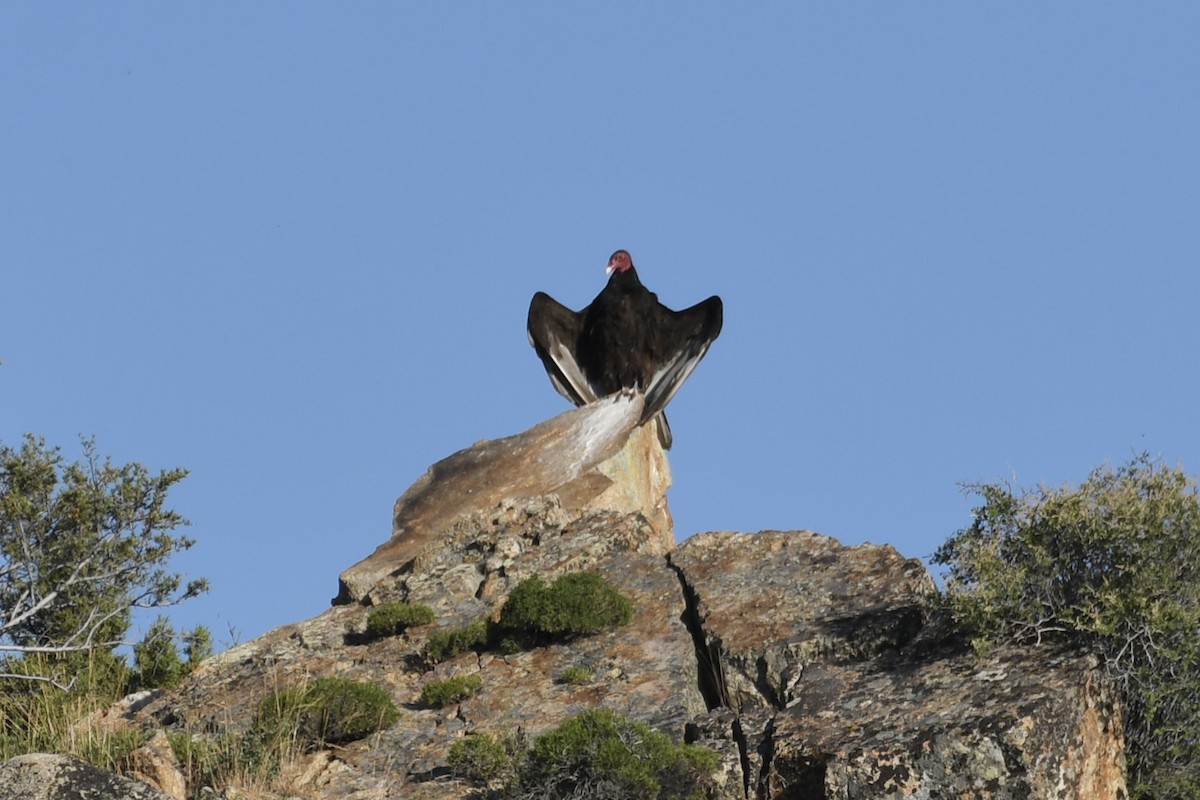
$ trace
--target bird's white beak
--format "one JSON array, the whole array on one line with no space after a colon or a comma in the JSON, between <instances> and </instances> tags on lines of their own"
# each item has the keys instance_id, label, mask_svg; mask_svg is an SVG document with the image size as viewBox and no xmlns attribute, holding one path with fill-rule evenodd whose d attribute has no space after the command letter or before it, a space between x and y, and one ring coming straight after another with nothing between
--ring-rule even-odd
<instances>
[{"instance_id":1,"label":"bird's white beak","mask_svg":"<svg viewBox=\"0 0 1200 800\"><path fill-rule=\"evenodd\" d=\"M614 264L610 261L605 269L606 276L611 276L615 268Z\"/></svg>"}]
</instances>

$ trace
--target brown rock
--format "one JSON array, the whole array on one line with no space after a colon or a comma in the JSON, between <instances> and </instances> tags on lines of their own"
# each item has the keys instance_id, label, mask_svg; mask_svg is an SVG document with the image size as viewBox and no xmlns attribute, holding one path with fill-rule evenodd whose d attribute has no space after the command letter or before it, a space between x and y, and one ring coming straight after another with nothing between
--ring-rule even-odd
<instances>
[{"instance_id":1,"label":"brown rock","mask_svg":"<svg viewBox=\"0 0 1200 800\"><path fill-rule=\"evenodd\" d=\"M901 647L921 628L923 602L935 586L920 561L902 558L891 546L864 545L848 549L832 538L807 531L765 531L755 535L735 533L702 533L687 539L670 557L690 596L692 611L705 639L700 645L710 704L741 710L760 705L784 708L792 700L789 684L813 660L835 658L868 658L880 652Z\"/></svg>"},{"instance_id":2,"label":"brown rock","mask_svg":"<svg viewBox=\"0 0 1200 800\"><path fill-rule=\"evenodd\" d=\"M682 621L684 605L678 578L661 554L656 531L641 514L593 511L576 518L554 496L526 502L503 501L491 510L460 518L448 535L421 555L422 572L407 572L380 582L370 593L373 600L400 598L433 606L438 622L396 637L366 642L362 634L369 608L339 605L308 621L287 626L207 660L172 694L155 700L143 711L162 722L193 731L244 732L262 700L275 690L327 675L344 675L386 686L403 710L399 723L367 740L343 746L332 766L310 763L285 770L281 785L327 797L419 796L431 781L453 796L444 783L448 750L464 733L520 731L531 737L590 707L605 706L682 737L688 720L707 709L697 686L693 639ZM519 581L536 574L549 582L566 572L597 570L634 602L637 612L632 624L613 632L509 655L469 652L431 668L421 658L430 631L460 625L496 612ZM428 709L416 702L427 681L463 674L479 674L484 684L479 694L451 709ZM564 670L575 665L592 670L594 680L579 687L560 682ZM319 786L329 768L337 769L337 782Z\"/></svg>"},{"instance_id":3,"label":"brown rock","mask_svg":"<svg viewBox=\"0 0 1200 800\"><path fill-rule=\"evenodd\" d=\"M635 426L641 414L642 396L633 393L624 393L563 413L520 434L493 441L484 440L435 464L395 503L393 535L370 556L341 573L338 603L361 601L382 580L416 563L414 571L422 569L418 561L452 529L459 517L493 508L504 499L522 500L556 493L569 514L578 515L596 507L623 513L641 513L656 532L663 553L673 545L671 520L664 495L671 481L665 457L656 437Z\"/></svg>"},{"instance_id":4,"label":"brown rock","mask_svg":"<svg viewBox=\"0 0 1200 800\"><path fill-rule=\"evenodd\" d=\"M1115 799L1124 793L1120 715L1095 666L1079 655L1035 649L1001 650L985 661L948 648L923 627L933 582L919 561L904 558L889 546L845 547L832 538L806 531L699 534L668 553L673 536L664 495L670 474L653 430L630 429L641 399L629 396L578 409L520 435L463 451L436 465L397 502L394 536L371 556L342 574L342 603L312 619L283 627L206 661L176 690L151 700L136 719L208 736L245 732L264 697L322 676L341 675L383 686L403 710L399 722L363 740L283 764L271 789L317 799L470 798L475 790L450 777L446 757L453 743L469 733L515 733L529 739L588 708L605 707L712 748L722 757L717 798L1061 797ZM547 581L579 569L598 572L634 601L636 615L629 627L514 654L471 650L440 664L428 664L424 648L432 631L495 617L518 582L535 574ZM436 623L372 642L363 634L370 605L389 600L425 603L435 610ZM429 709L418 702L424 684L454 675L479 675L483 689L451 708ZM568 667L585 667L593 678L581 686L559 680Z\"/></svg>"},{"instance_id":5,"label":"brown rock","mask_svg":"<svg viewBox=\"0 0 1200 800\"><path fill-rule=\"evenodd\" d=\"M186 783L179 764L166 734L160 729L144 744L131 754L129 772L130 776L158 789L164 794L176 800L186 800L187 794Z\"/></svg>"}]
</instances>

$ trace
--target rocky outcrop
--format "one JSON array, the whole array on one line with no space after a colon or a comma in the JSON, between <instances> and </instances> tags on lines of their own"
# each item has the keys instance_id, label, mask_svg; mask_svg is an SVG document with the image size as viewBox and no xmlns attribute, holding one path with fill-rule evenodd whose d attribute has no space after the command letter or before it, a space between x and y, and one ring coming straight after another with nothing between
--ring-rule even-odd
<instances>
[{"instance_id":1,"label":"rocky outcrop","mask_svg":"<svg viewBox=\"0 0 1200 800\"><path fill-rule=\"evenodd\" d=\"M456 527L461 532L460 517L488 511L502 501L522 501L555 493L566 512L578 515L589 509L600 508L621 513L640 513L656 533L657 548L665 553L674 543L671 519L665 496L671 481L666 457L649 427L636 429L643 405L640 394L622 393L596 403L568 411L523 433L493 441L482 441L435 464L398 499L394 510L392 535L372 555L342 572L337 603L361 602L376 584L405 570L420 572L427 552L441 548L443 539Z\"/></svg>"},{"instance_id":2,"label":"rocky outcrop","mask_svg":"<svg viewBox=\"0 0 1200 800\"><path fill-rule=\"evenodd\" d=\"M15 757L0 765L0 800L127 800L171 800L170 796L162 793L141 782L111 774L72 756L34 754Z\"/></svg>"},{"instance_id":3,"label":"rocky outcrop","mask_svg":"<svg viewBox=\"0 0 1200 800\"><path fill-rule=\"evenodd\" d=\"M707 710L698 688L692 637L683 622L679 581L660 553L656 533L641 515L596 511L574 518L552 497L525 503L503 502L489 512L462 519L442 549L427 552L422 572L405 572L372 590L372 599L401 599L431 605L437 614L437 625L410 630L408 635L365 643L361 634L370 609L361 605L339 605L308 621L284 627L210 659L177 691L154 701L141 711L159 723L185 730L245 733L261 700L277 689L328 675L347 675L385 685L404 710L399 722L367 741L342 747L322 768L337 775L336 788L296 784L293 791L322 791L321 797L387 797L389 792L433 791L432 797L461 797L470 789L445 782L446 756L452 743L468 732L523 732L531 737L590 707L605 706L681 736L687 721ZM428 669L421 658L430 630L459 626L495 611L518 582L535 574L549 580L560 574L590 569L604 574L639 610L632 623L611 633L509 655L470 652ZM451 709L425 709L416 702L426 682L458 675L480 675L484 691ZM595 678L586 685L564 685L559 678L568 667L587 667Z\"/></svg>"},{"instance_id":4,"label":"rocky outcrop","mask_svg":"<svg viewBox=\"0 0 1200 800\"><path fill-rule=\"evenodd\" d=\"M668 558L680 578L689 607L701 660L706 666L710 704L740 711L755 706L785 708L795 699L802 670L816 660L864 660L904 646L920 629L927 595L934 591L933 582L918 559L905 559L889 546L846 548L832 538L809 532L764 531L752 537L734 533L707 533L689 538Z\"/></svg>"},{"instance_id":5,"label":"rocky outcrop","mask_svg":"<svg viewBox=\"0 0 1200 800\"><path fill-rule=\"evenodd\" d=\"M939 642L926 625L927 596L935 587L921 564L884 545L844 546L832 538L807 531L697 534L672 551L664 539L666 470L656 438L628 425L640 400L634 397L569 412L545 428L461 452L434 468L398 502L394 535L374 555L342 574L341 603L313 619L280 628L209 660L175 691L151 700L137 715L138 723L211 737L244 732L262 699L278 689L332 674L369 680L385 688L404 710L399 721L368 739L302 757L275 778L278 791L314 798L459 798L474 790L449 776L447 753L468 732L515 733L531 738L587 708L606 707L718 752L722 757L717 798L1119 798L1124 794L1119 713L1095 663L1073 653L1002 649L985 659ZM578 569L597 571L635 603L635 620L616 631L516 653L468 652L432 667L421 657L430 632L496 615L515 585L534 574L548 581ZM370 605L393 599L428 604L437 622L371 642L362 635ZM426 682L457 675L477 675L483 690L449 709L430 709L416 702ZM591 682L568 685L559 679L570 666L590 670ZM534 481L508 474L531 470L546 478Z\"/></svg>"},{"instance_id":6,"label":"rocky outcrop","mask_svg":"<svg viewBox=\"0 0 1200 800\"><path fill-rule=\"evenodd\" d=\"M1119 798L1125 793L1120 714L1095 662L1076 654L1026 649L1001 649L985 659L925 636L925 610L934 585L922 565L885 546L842 547L836 540L809 532L766 531L753 536L729 533L697 534L669 556L683 583L702 676L708 675L706 696L714 713L695 723L693 738L704 743L734 743L739 753L747 798Z\"/></svg>"},{"instance_id":7,"label":"rocky outcrop","mask_svg":"<svg viewBox=\"0 0 1200 800\"><path fill-rule=\"evenodd\" d=\"M909 653L880 661L845 664L816 664L806 671L798 704L774 718L771 733L773 752L759 783L764 796L777 797L794 787L807 787L814 797L900 798L905 797L1051 798L1082 800L1125 797L1124 761L1120 716L1093 660L1071 653L1002 649L985 660L963 653Z\"/></svg>"}]
</instances>

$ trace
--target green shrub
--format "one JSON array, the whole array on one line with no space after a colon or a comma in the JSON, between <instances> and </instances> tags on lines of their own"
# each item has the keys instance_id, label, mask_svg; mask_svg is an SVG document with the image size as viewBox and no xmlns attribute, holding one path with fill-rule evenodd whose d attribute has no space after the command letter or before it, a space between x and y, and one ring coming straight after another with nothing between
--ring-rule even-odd
<instances>
[{"instance_id":1,"label":"green shrub","mask_svg":"<svg viewBox=\"0 0 1200 800\"><path fill-rule=\"evenodd\" d=\"M214 648L211 631L205 625L198 625L190 631L185 631L181 637L184 644L184 650L190 672L200 665L203 661L212 656Z\"/></svg>"},{"instance_id":2,"label":"green shrub","mask_svg":"<svg viewBox=\"0 0 1200 800\"><path fill-rule=\"evenodd\" d=\"M515 779L521 751L515 736L499 738L484 734L473 734L457 741L452 745L447 758L447 763L455 777L486 785L496 783L509 784Z\"/></svg>"},{"instance_id":3,"label":"green shrub","mask_svg":"<svg viewBox=\"0 0 1200 800\"><path fill-rule=\"evenodd\" d=\"M537 800L561 798L601 798L608 800L697 800L709 796L714 785L711 777L721 763L718 754L699 746L675 744L667 735L608 710L598 709L582 713L534 740L532 746L526 747L518 736L469 735L452 746L446 761L456 777L491 787L497 795L514 800Z\"/></svg>"},{"instance_id":4,"label":"green shrub","mask_svg":"<svg viewBox=\"0 0 1200 800\"><path fill-rule=\"evenodd\" d=\"M441 680L436 680L426 683L422 690L419 701L423 705L430 707L439 708L460 702L473 696L482 688L482 680L478 674L459 676Z\"/></svg>"},{"instance_id":5,"label":"green shrub","mask_svg":"<svg viewBox=\"0 0 1200 800\"><path fill-rule=\"evenodd\" d=\"M129 690L133 691L158 688L174 688L206 658L212 654L212 643L211 634L206 627L200 626L179 636L166 617L159 616L148 630L142 641L132 646L134 662L130 678ZM187 661L182 658L176 639L183 641Z\"/></svg>"},{"instance_id":6,"label":"green shrub","mask_svg":"<svg viewBox=\"0 0 1200 800\"><path fill-rule=\"evenodd\" d=\"M629 623L633 615L633 604L599 575L591 572L567 573L548 586L537 575L523 581L511 593L501 612L496 634L501 643L509 642L524 647L608 631Z\"/></svg>"},{"instance_id":7,"label":"green shrub","mask_svg":"<svg viewBox=\"0 0 1200 800\"><path fill-rule=\"evenodd\" d=\"M366 633L369 638L376 639L397 635L404 632L407 628L430 624L435 620L435 613L429 606L399 602L386 602L372 609L367 620Z\"/></svg>"},{"instance_id":8,"label":"green shrub","mask_svg":"<svg viewBox=\"0 0 1200 800\"><path fill-rule=\"evenodd\" d=\"M594 676L592 671L584 667L573 666L564 669L559 678L559 682L566 685L586 685L592 682Z\"/></svg>"},{"instance_id":9,"label":"green shrub","mask_svg":"<svg viewBox=\"0 0 1200 800\"><path fill-rule=\"evenodd\" d=\"M536 739L521 766L519 781L521 796L550 798L595 797L661 800L703 797L720 762L717 754L699 746L676 744L665 734L606 709L595 709L582 713Z\"/></svg>"},{"instance_id":10,"label":"green shrub","mask_svg":"<svg viewBox=\"0 0 1200 800\"><path fill-rule=\"evenodd\" d=\"M336 677L317 679L307 686L279 691L264 700L259 709L254 726L257 736L269 743L276 743L283 739L293 739L304 749L312 749L331 744L341 744L363 738L395 722L399 717L399 711L391 697L377 685Z\"/></svg>"},{"instance_id":11,"label":"green shrub","mask_svg":"<svg viewBox=\"0 0 1200 800\"><path fill-rule=\"evenodd\" d=\"M1036 643L1053 639L1100 653L1122 696L1132 798L1200 797L1200 661L1200 505L1194 481L1179 469L1171 469L1143 454L1116 470L1106 465L1092 472L1080 487L1016 492L1004 483L968 486L984 500L973 512L973 522L939 548L933 561L948 566L946 599L953 621L982 648L989 642Z\"/></svg>"},{"instance_id":12,"label":"green shrub","mask_svg":"<svg viewBox=\"0 0 1200 800\"><path fill-rule=\"evenodd\" d=\"M173 688L181 682L186 672L186 667L175 641L176 633L166 617L159 616L149 629L141 642L133 646L134 668L132 687L136 689L163 688Z\"/></svg>"},{"instance_id":13,"label":"green shrub","mask_svg":"<svg viewBox=\"0 0 1200 800\"><path fill-rule=\"evenodd\" d=\"M456 628L438 629L430 632L425 644L425 659L431 663L440 663L467 651L486 647L489 636L487 619L481 619L464 626Z\"/></svg>"}]
</instances>

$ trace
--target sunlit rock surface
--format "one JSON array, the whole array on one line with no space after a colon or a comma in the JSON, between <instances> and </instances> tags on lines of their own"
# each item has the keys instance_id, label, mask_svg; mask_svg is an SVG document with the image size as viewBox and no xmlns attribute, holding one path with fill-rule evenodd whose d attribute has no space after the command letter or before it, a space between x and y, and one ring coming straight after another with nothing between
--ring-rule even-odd
<instances>
[{"instance_id":1,"label":"sunlit rock surface","mask_svg":"<svg viewBox=\"0 0 1200 800\"><path fill-rule=\"evenodd\" d=\"M657 535L662 553L673 545L672 522L665 496L671 478L666 459L651 426L635 428L643 407L640 394L623 393L562 414L519 434L493 441L483 440L436 463L396 501L392 536L370 556L341 573L338 602L359 602L381 581L406 569L420 570L420 560L452 534L461 517L486 513L502 501L522 502L552 494L557 495L564 515L577 517L594 510L642 514Z\"/></svg>"},{"instance_id":2,"label":"sunlit rock surface","mask_svg":"<svg viewBox=\"0 0 1200 800\"><path fill-rule=\"evenodd\" d=\"M626 396L568 412L523 434L469 448L437 464L398 500L393 534L374 554L342 573L339 603L317 617L280 628L208 660L177 689L156 697L135 713L133 724L209 736L244 733L263 699L281 688L336 674L384 686L403 710L399 722L364 740L308 755L284 767L267 798L465 798L479 795L448 772L450 746L467 734L517 732L530 739L588 708L605 707L719 752L722 760L714 798L1062 798L1106 800L1125 796L1120 714L1096 664L1079 654L1036 648L999 650L985 659L940 638L927 620L933 582L921 563L885 545L844 546L831 537L807 531L699 533L675 548L665 498L670 472L652 429L634 427L641 398ZM579 569L598 572L634 602L634 622L612 632L510 654L482 648L431 666L422 657L430 632L497 616L512 589L534 574L548 581ZM371 642L363 634L371 605L390 600L424 603L435 611L435 623ZM430 709L416 702L426 682L459 675L479 675L483 689L450 709ZM592 680L570 686L560 679L571 666L589 669Z\"/></svg>"}]
</instances>

